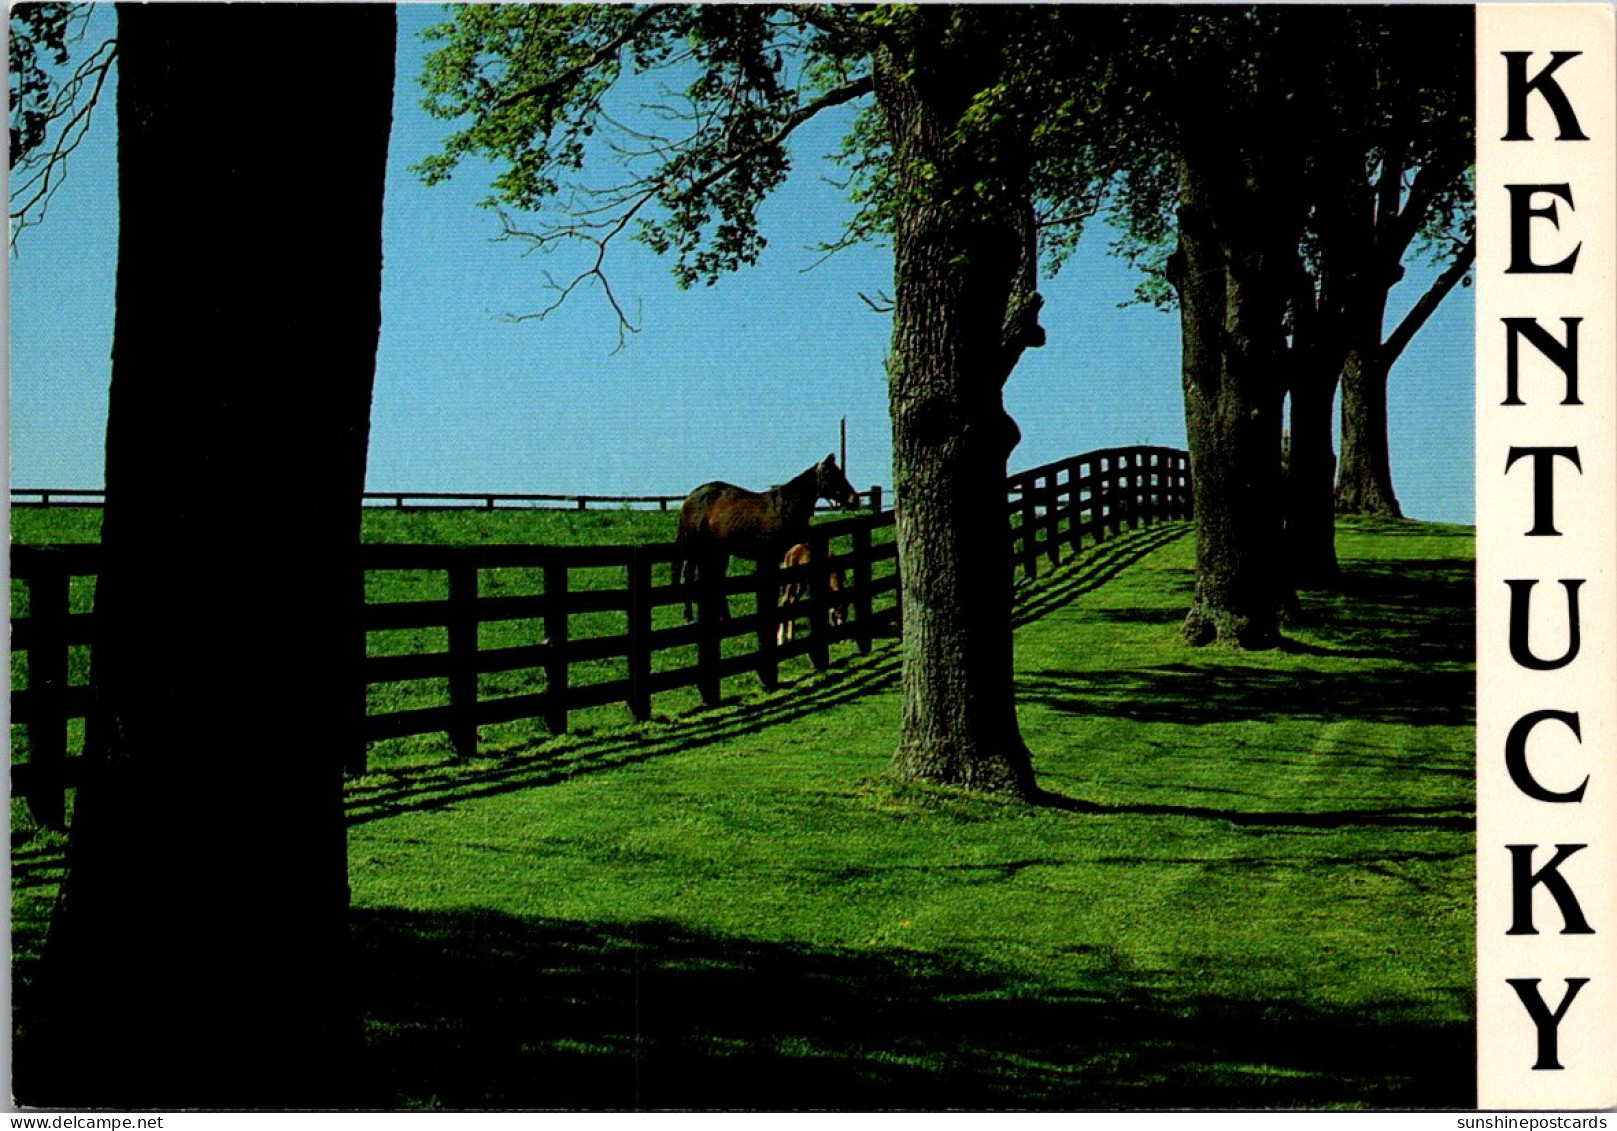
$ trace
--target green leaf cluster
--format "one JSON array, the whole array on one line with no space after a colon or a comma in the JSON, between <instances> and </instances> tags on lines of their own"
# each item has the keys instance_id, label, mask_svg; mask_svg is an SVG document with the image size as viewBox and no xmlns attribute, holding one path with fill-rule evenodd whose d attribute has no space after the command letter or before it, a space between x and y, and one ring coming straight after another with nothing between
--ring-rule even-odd
<instances>
[{"instance_id":1,"label":"green leaf cluster","mask_svg":"<svg viewBox=\"0 0 1617 1131\"><path fill-rule=\"evenodd\" d=\"M64 68L69 60L68 42L76 5L63 3L28 3L14 6L11 11L8 46L10 108L10 166L14 169L44 142L54 117L55 92L58 85L51 68Z\"/></svg>"},{"instance_id":2,"label":"green leaf cluster","mask_svg":"<svg viewBox=\"0 0 1617 1131\"><path fill-rule=\"evenodd\" d=\"M427 111L456 125L442 150L416 167L429 185L444 181L471 156L488 159L498 167L486 204L540 216L535 242L551 244L577 238L601 247L623 232L674 260L678 284L713 283L721 274L756 261L766 242L757 225L757 208L791 171L786 139L818 93L834 80L850 78L838 52L816 50L819 33L771 9L757 6L703 5L653 6L515 5L455 8L452 19L426 33L434 44L422 77Z\"/></svg>"}]
</instances>

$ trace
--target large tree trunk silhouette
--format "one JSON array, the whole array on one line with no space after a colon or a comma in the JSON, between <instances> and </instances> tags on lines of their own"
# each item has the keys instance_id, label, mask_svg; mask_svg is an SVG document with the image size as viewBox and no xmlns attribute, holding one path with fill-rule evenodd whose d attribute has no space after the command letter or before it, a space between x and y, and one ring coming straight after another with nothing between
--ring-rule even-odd
<instances>
[{"instance_id":1,"label":"large tree trunk silhouette","mask_svg":"<svg viewBox=\"0 0 1617 1131\"><path fill-rule=\"evenodd\" d=\"M1366 295L1354 315L1355 343L1350 349L1342 369L1342 458L1336 493L1337 512L1401 518L1402 513L1392 482L1388 424L1388 382L1391 369L1410 342L1451 291L1465 279L1476 257L1475 240L1469 239L1455 251L1454 257L1383 342L1382 333L1389 288L1401 278L1403 272L1395 256L1382 265L1386 281L1379 290Z\"/></svg>"},{"instance_id":2,"label":"large tree trunk silhouette","mask_svg":"<svg viewBox=\"0 0 1617 1131\"><path fill-rule=\"evenodd\" d=\"M1002 388L1023 349L1040 343L1033 223L1025 163L1014 138L992 147L960 143L952 134L973 92L989 86L990 77L965 70L1003 64L991 47L973 59L975 40L965 34L947 58L937 40L916 37L938 53L918 63L877 52L876 89L888 123L904 201L895 224L895 312L889 372L903 622L902 731L892 767L899 777L1030 797L1036 793L1029 754L1019 732L1013 690L1011 561L1004 489L1008 457L1020 436L1002 401ZM945 9L921 19L959 19Z\"/></svg>"},{"instance_id":3,"label":"large tree trunk silhouette","mask_svg":"<svg viewBox=\"0 0 1617 1131\"><path fill-rule=\"evenodd\" d=\"M359 1030L346 995L347 880L341 796L343 760L357 740L360 579L355 558L380 310L381 215L392 96L395 21L391 5L161 5L120 6L119 167L120 223L116 322L106 464L107 491L85 777L76 795L65 879L42 969L45 1015L35 1056L18 1066L17 1094L28 1103L134 1108L326 1106L344 1098ZM294 74L311 56L321 59L316 80Z\"/></svg>"},{"instance_id":4,"label":"large tree trunk silhouette","mask_svg":"<svg viewBox=\"0 0 1617 1131\"><path fill-rule=\"evenodd\" d=\"M1314 359L1299 359L1298 372L1290 388L1290 445L1286 476L1286 550L1290 582L1296 586L1328 583L1340 573L1335 544L1335 518L1334 499L1337 462L1334 447L1333 412L1337 382L1335 367L1320 364Z\"/></svg>"},{"instance_id":5,"label":"large tree trunk silhouette","mask_svg":"<svg viewBox=\"0 0 1617 1131\"><path fill-rule=\"evenodd\" d=\"M1189 642L1259 649L1277 646L1286 591L1281 465L1282 404L1286 387L1284 326L1296 237L1296 197L1263 154L1244 154L1238 147L1207 143L1231 136L1227 128L1185 145L1180 164L1179 243L1168 268L1179 297L1187 435L1196 494L1197 566L1195 597L1183 629Z\"/></svg>"},{"instance_id":6,"label":"large tree trunk silhouette","mask_svg":"<svg viewBox=\"0 0 1617 1131\"><path fill-rule=\"evenodd\" d=\"M1402 513L1392 482L1388 431L1387 386L1389 370L1379 341L1371 341L1350 351L1342 372L1342 456L1336 492L1336 509L1342 513L1401 518Z\"/></svg>"}]
</instances>

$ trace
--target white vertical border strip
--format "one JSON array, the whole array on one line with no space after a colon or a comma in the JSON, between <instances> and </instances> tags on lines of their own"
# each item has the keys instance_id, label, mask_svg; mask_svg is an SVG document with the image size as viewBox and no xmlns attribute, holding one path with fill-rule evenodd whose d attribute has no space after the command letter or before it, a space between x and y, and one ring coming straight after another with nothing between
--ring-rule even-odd
<instances>
[{"instance_id":1,"label":"white vertical border strip","mask_svg":"<svg viewBox=\"0 0 1617 1131\"><path fill-rule=\"evenodd\" d=\"M1614 8L1607 4L1485 4L1477 7L1477 293L1476 297L1478 1105L1489 1110L1589 1110L1617 1105L1617 328L1617 71L1614 67ZM1518 335L1518 404L1509 404L1507 319L1532 319L1563 346L1577 330L1576 367L1553 359L1527 336ZM1570 661L1559 667L1523 665L1520 653L1550 663L1571 652L1571 588L1577 589L1579 646ZM1587 140L1567 139L1552 87L1557 84ZM1512 102L1525 106L1527 139L1510 140ZM1520 604L1529 631L1512 652L1512 600ZM1578 404L1567 404L1567 368L1575 369ZM1527 270L1561 263L1577 249L1570 271ZM1511 770L1512 733L1521 756ZM1555 65L1556 53L1578 52Z\"/></svg>"}]
</instances>

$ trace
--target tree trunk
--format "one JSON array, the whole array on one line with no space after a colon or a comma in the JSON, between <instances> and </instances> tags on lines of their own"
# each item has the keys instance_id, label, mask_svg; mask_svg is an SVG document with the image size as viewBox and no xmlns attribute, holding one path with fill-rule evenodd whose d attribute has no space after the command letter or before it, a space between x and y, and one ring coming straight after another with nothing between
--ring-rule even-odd
<instances>
[{"instance_id":1,"label":"tree trunk","mask_svg":"<svg viewBox=\"0 0 1617 1131\"><path fill-rule=\"evenodd\" d=\"M1030 757L1017 722L1013 683L1011 556L1004 482L1018 430L1002 405L1002 387L1023 347L1039 343L1037 294L1027 283L1034 269L1029 190L1016 171L1016 146L960 145L953 132L970 92L982 86L935 56L921 66L901 66L883 52L877 56L877 94L889 124L903 200L895 225L895 312L889 371L903 624L902 731L892 767L897 777L1029 797L1036 795ZM944 10L920 18L954 18Z\"/></svg>"},{"instance_id":2,"label":"tree trunk","mask_svg":"<svg viewBox=\"0 0 1617 1131\"><path fill-rule=\"evenodd\" d=\"M76 796L65 879L41 971L45 1007L36 1057L19 1057L17 1092L27 1103L134 1108L321 1106L341 1101L360 1033L346 993L347 886L341 772L360 723L357 540L380 309L381 219L392 94L394 17L391 5L273 5L121 5L119 12L119 271L106 466L107 493L85 776ZM318 82L291 73L317 55Z\"/></svg>"},{"instance_id":3,"label":"tree trunk","mask_svg":"<svg viewBox=\"0 0 1617 1131\"><path fill-rule=\"evenodd\" d=\"M1189 145L1181 159L1179 241L1169 272L1179 294L1187 432L1196 497L1197 577L1194 601L1183 628L1189 642L1261 649L1278 646L1284 593L1283 514L1280 467L1283 395L1284 317L1296 234L1288 247L1284 207L1270 207L1257 167L1247 168L1235 149Z\"/></svg>"},{"instance_id":4,"label":"tree trunk","mask_svg":"<svg viewBox=\"0 0 1617 1131\"><path fill-rule=\"evenodd\" d=\"M1336 458L1334 449L1333 416L1337 379L1333 366L1324 365L1297 371L1290 392L1290 448L1285 481L1287 554L1294 586L1328 583L1340 574L1334 539Z\"/></svg>"},{"instance_id":5,"label":"tree trunk","mask_svg":"<svg viewBox=\"0 0 1617 1131\"><path fill-rule=\"evenodd\" d=\"M1341 465L1336 491L1336 512L1402 518L1402 512L1392 484L1388 438L1387 373L1379 341L1352 349L1342 370L1342 446ZM1375 335L1379 340L1379 318Z\"/></svg>"}]
</instances>

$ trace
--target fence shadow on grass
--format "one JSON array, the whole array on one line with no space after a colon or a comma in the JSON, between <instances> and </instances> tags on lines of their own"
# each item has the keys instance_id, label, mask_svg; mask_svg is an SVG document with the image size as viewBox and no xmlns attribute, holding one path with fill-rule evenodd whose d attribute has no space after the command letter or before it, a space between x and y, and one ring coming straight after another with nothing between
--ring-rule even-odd
<instances>
[{"instance_id":1,"label":"fence shadow on grass","mask_svg":"<svg viewBox=\"0 0 1617 1131\"><path fill-rule=\"evenodd\" d=\"M495 764L481 768L455 765L384 775L349 787L347 799L348 821L354 824L411 811L436 808L466 800L553 784L587 774L641 762L668 753L725 742L793 721L895 686L901 669L897 640L879 640L870 656L849 656L767 694L731 694L722 705L687 716L591 735L541 736ZM1044 577L1022 586L1014 621L1020 626L1104 585L1154 551L1188 534L1190 524L1184 522L1144 527L1091 548Z\"/></svg>"},{"instance_id":2,"label":"fence shadow on grass","mask_svg":"<svg viewBox=\"0 0 1617 1131\"><path fill-rule=\"evenodd\" d=\"M1469 1024L1436 1020L1419 1005L1391 1001L1332 1013L1301 1002L1217 1000L1131 974L1104 948L1075 948L1070 958L1093 972L1093 990L1040 992L1007 972L928 953L814 948L702 934L668 922L586 923L520 918L482 910L429 914L362 908L355 916L367 1029L369 1102L384 1107L622 1109L1055 1109L1307 1107L1466 1108L1474 1105L1474 1037Z\"/></svg>"}]
</instances>

